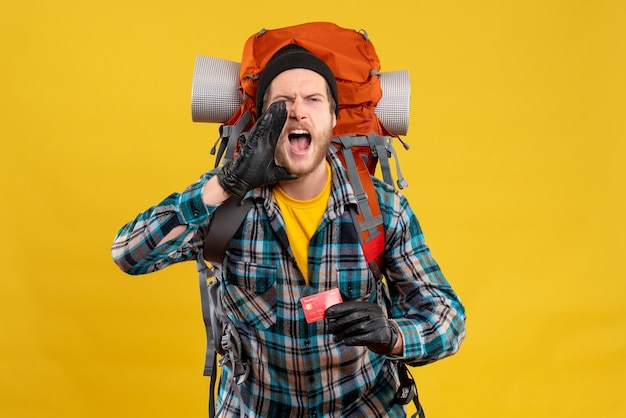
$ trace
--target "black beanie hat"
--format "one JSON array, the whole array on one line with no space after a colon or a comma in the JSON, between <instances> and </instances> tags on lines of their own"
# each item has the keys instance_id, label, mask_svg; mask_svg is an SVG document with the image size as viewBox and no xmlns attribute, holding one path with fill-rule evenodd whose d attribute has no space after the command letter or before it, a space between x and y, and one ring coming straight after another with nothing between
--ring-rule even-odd
<instances>
[{"instance_id":1,"label":"black beanie hat","mask_svg":"<svg viewBox=\"0 0 626 418\"><path fill-rule=\"evenodd\" d=\"M261 116L264 95L272 80L281 73L287 70L298 68L307 69L315 72L323 76L327 83L336 104L335 113L338 117L339 107L337 85L336 80L332 72L326 63L306 49L295 44L289 44L278 50L270 59L265 68L260 75L258 82L256 94L256 104L257 116Z\"/></svg>"}]
</instances>

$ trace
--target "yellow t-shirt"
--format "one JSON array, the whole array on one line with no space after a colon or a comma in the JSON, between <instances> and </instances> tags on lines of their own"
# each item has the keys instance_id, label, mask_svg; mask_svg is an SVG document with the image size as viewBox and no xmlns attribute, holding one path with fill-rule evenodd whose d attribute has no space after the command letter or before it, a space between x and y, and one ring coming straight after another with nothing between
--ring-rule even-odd
<instances>
[{"instance_id":1,"label":"yellow t-shirt","mask_svg":"<svg viewBox=\"0 0 626 418\"><path fill-rule=\"evenodd\" d=\"M327 207L330 194L331 175L330 166L327 161L327 166L328 174L326 183L320 194L311 200L300 200L294 199L289 196L278 186L273 188L274 196L282 213L290 245L298 265L304 276L307 284L309 282L308 271L308 249L310 240L317 229Z\"/></svg>"}]
</instances>

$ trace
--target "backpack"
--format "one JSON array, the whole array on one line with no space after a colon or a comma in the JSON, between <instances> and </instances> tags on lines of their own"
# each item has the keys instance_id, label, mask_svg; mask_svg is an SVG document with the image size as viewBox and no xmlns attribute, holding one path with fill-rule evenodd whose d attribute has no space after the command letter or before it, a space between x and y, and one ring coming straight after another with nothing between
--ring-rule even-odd
<instances>
[{"instance_id":1,"label":"backpack","mask_svg":"<svg viewBox=\"0 0 626 418\"><path fill-rule=\"evenodd\" d=\"M409 148L399 137L407 133L410 91L407 71L381 72L379 58L366 32L346 29L331 23L317 22L270 30L263 30L250 36L244 46L241 63L198 55L196 60L192 90L192 118L194 122L220 123L219 137L210 154L216 154L215 167L236 157L239 137L247 133L257 119L255 94L259 75L275 52L287 44L297 43L327 63L337 79L339 114L333 133L332 144L347 172L358 201L358 210L351 212L353 223L360 237L364 254L379 284L379 295L385 294L381 269L382 251L384 247L384 231L380 209L371 176L376 174L379 167L384 181L393 186L390 159L393 155L396 162L397 187L404 188L407 184L401 172L392 142L397 138L407 150ZM228 241L232 238L252 204L250 200L241 201L233 197L222 204L215 213L205 243L211 243L198 258L197 265L204 320L207 332L207 349L204 374L211 377L209 411L209 417L214 417L214 392L216 376L215 360L216 352L221 355L220 364L229 368L231 375L228 384L239 385L247 378L247 366L241 359L239 338L228 318L222 311L219 293L219 281L215 279L214 268L220 268ZM397 363L401 382L396 401L405 404L413 400L421 417L423 413L418 401L414 383L404 363ZM206 266L205 261L209 261L213 267Z\"/></svg>"}]
</instances>

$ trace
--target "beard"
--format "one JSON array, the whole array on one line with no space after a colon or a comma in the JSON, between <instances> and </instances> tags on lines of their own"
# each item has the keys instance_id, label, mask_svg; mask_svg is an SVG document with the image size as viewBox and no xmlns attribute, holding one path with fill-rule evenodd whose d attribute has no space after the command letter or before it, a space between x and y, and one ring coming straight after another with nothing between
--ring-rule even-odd
<instances>
[{"instance_id":1,"label":"beard","mask_svg":"<svg viewBox=\"0 0 626 418\"><path fill-rule=\"evenodd\" d=\"M305 156L300 156L292 154L292 144L288 135L290 128L284 129L275 152L275 160L277 165L284 167L292 174L296 175L300 180L315 171L325 161L332 137L332 125L320 131L309 130L310 134L308 147L310 148Z\"/></svg>"}]
</instances>

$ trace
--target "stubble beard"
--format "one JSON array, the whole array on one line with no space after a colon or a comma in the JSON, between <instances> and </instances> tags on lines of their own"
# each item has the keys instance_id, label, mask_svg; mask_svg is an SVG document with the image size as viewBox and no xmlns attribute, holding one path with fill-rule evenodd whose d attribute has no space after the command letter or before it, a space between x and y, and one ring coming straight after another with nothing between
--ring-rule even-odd
<instances>
[{"instance_id":1,"label":"stubble beard","mask_svg":"<svg viewBox=\"0 0 626 418\"><path fill-rule=\"evenodd\" d=\"M292 174L295 174L300 180L316 170L325 159L332 139L332 126L324 132L320 132L316 135L312 135L311 146L313 149L313 154L308 156L305 162L296 160L292 161L289 154L290 145L287 137L281 138L282 145L276 148L275 160L277 165L284 167Z\"/></svg>"}]
</instances>

